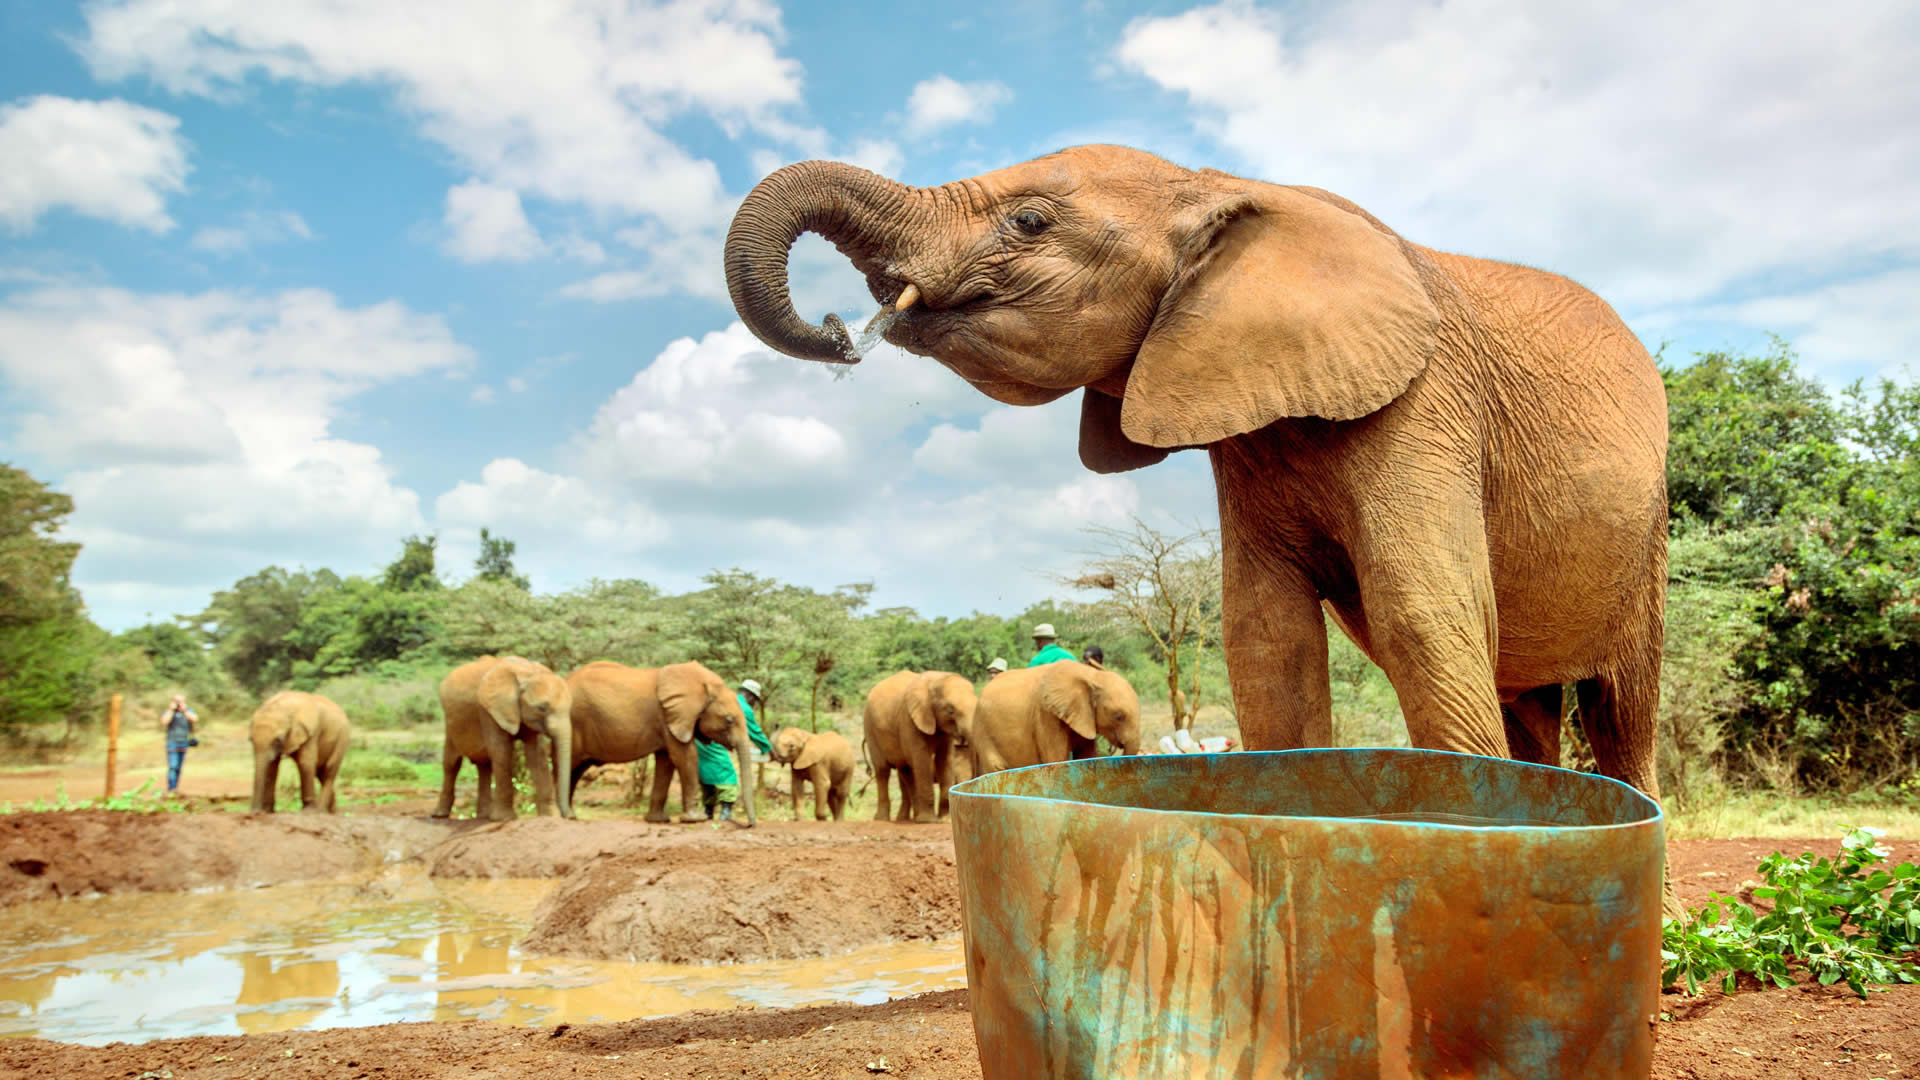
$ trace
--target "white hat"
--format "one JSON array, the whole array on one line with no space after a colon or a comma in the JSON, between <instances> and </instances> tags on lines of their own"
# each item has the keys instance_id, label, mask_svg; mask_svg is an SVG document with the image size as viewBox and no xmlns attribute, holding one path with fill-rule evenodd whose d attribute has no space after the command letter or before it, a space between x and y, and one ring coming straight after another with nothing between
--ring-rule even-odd
<instances>
[{"instance_id":1,"label":"white hat","mask_svg":"<svg viewBox=\"0 0 1920 1080\"><path fill-rule=\"evenodd\" d=\"M1006 672L1008 668L1008 663L1004 658L996 657L990 663L987 668L988 672L1002 673Z\"/></svg>"},{"instance_id":2,"label":"white hat","mask_svg":"<svg viewBox=\"0 0 1920 1080\"><path fill-rule=\"evenodd\" d=\"M1032 632L1032 637L1050 639L1057 638L1054 627L1049 623L1042 623L1035 626Z\"/></svg>"},{"instance_id":3,"label":"white hat","mask_svg":"<svg viewBox=\"0 0 1920 1080\"><path fill-rule=\"evenodd\" d=\"M755 698L760 700L764 700L764 696L762 692L760 684L755 680L751 679L745 679L740 684L740 689L750 694Z\"/></svg>"}]
</instances>

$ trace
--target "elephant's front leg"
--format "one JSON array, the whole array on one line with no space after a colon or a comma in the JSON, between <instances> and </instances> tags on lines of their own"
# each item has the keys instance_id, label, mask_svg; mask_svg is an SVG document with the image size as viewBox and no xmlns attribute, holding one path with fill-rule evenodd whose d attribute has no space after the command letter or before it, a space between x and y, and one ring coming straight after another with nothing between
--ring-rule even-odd
<instances>
[{"instance_id":1,"label":"elephant's front leg","mask_svg":"<svg viewBox=\"0 0 1920 1080\"><path fill-rule=\"evenodd\" d=\"M814 765L808 774L812 786L814 799L814 818L822 822L828 818L829 767L823 763Z\"/></svg>"},{"instance_id":2,"label":"elephant's front leg","mask_svg":"<svg viewBox=\"0 0 1920 1080\"><path fill-rule=\"evenodd\" d=\"M914 747L912 765L909 771L911 819L923 823L934 823L938 821L934 792L939 774L936 767L935 747L929 739Z\"/></svg>"},{"instance_id":3,"label":"elephant's front leg","mask_svg":"<svg viewBox=\"0 0 1920 1080\"><path fill-rule=\"evenodd\" d=\"M699 809L702 789L699 777L698 752L692 743L684 744L676 765L680 781L682 801L682 811L678 820L682 823L694 823L707 821L706 815Z\"/></svg>"},{"instance_id":4,"label":"elephant's front leg","mask_svg":"<svg viewBox=\"0 0 1920 1080\"><path fill-rule=\"evenodd\" d=\"M790 789L792 819L798 822L800 809L800 789L804 774L798 768L792 768L790 772Z\"/></svg>"},{"instance_id":5,"label":"elephant's front leg","mask_svg":"<svg viewBox=\"0 0 1920 1080\"><path fill-rule=\"evenodd\" d=\"M934 748L934 791L937 804L936 814L939 819L947 819L949 812L948 786L950 787L952 743L951 737L942 736Z\"/></svg>"},{"instance_id":6,"label":"elephant's front leg","mask_svg":"<svg viewBox=\"0 0 1920 1080\"><path fill-rule=\"evenodd\" d=\"M489 820L493 801L493 783L494 767L491 761L475 761L477 780L475 811L475 820Z\"/></svg>"},{"instance_id":7,"label":"elephant's front leg","mask_svg":"<svg viewBox=\"0 0 1920 1080\"><path fill-rule=\"evenodd\" d=\"M299 777L303 812L319 812L323 810L316 783L316 770L318 766L318 751L312 744L314 740L309 740L309 744L301 748L300 752L295 755L295 763Z\"/></svg>"},{"instance_id":8,"label":"elephant's front leg","mask_svg":"<svg viewBox=\"0 0 1920 1080\"><path fill-rule=\"evenodd\" d=\"M517 794L514 788L515 756L518 741L496 726L490 729L487 735L493 777L493 793L486 817L494 821L512 821L516 815Z\"/></svg>"},{"instance_id":9,"label":"elephant's front leg","mask_svg":"<svg viewBox=\"0 0 1920 1080\"><path fill-rule=\"evenodd\" d=\"M1462 494L1392 514L1365 543L1369 557L1354 559L1371 652L1394 686L1413 747L1497 757L1509 756L1509 745L1494 673L1497 645L1493 590L1484 530L1447 528L1459 515L1448 511L1453 504L1479 506Z\"/></svg>"},{"instance_id":10,"label":"elephant's front leg","mask_svg":"<svg viewBox=\"0 0 1920 1080\"><path fill-rule=\"evenodd\" d=\"M1333 737L1326 626L1318 592L1303 568L1272 557L1262 558L1251 546L1262 541L1245 535L1246 527L1223 527L1223 613L1222 640L1240 730L1247 751L1273 751L1332 745ZM1223 496L1223 517L1229 508Z\"/></svg>"}]
</instances>

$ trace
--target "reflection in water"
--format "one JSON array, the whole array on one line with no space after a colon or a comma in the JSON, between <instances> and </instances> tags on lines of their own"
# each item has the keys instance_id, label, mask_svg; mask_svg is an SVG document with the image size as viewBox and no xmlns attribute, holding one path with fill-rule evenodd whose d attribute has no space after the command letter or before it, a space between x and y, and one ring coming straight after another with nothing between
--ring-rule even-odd
<instances>
[{"instance_id":1,"label":"reflection in water","mask_svg":"<svg viewBox=\"0 0 1920 1080\"><path fill-rule=\"evenodd\" d=\"M17 905L0 925L0 1035L30 1035L90 1044L170 1037L477 1018L521 1024L620 1020L747 1004L784 1007L823 1002L878 1002L897 995L964 986L964 964L958 941L878 946L827 959L704 967L600 962L522 954L515 946L552 881L435 881L416 867L400 867L363 881L198 894L129 895Z\"/></svg>"}]
</instances>

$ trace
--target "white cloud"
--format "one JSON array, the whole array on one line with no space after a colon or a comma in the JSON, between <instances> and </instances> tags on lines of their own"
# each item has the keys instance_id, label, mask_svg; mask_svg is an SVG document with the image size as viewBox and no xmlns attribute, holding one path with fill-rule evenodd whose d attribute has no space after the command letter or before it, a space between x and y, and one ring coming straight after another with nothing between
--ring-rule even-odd
<instances>
[{"instance_id":1,"label":"white cloud","mask_svg":"<svg viewBox=\"0 0 1920 1080\"><path fill-rule=\"evenodd\" d=\"M1731 321L1776 332L1788 340L1809 370L1835 385L1860 377L1904 378L1920 372L1920 287L1920 268L1910 268L1828 284L1805 292L1764 295L1691 313L1700 318Z\"/></svg>"},{"instance_id":2,"label":"white cloud","mask_svg":"<svg viewBox=\"0 0 1920 1080\"><path fill-rule=\"evenodd\" d=\"M525 392L528 387L528 382L524 377L518 376L513 376L506 379L505 386L510 392L519 393Z\"/></svg>"},{"instance_id":3,"label":"white cloud","mask_svg":"<svg viewBox=\"0 0 1920 1080\"><path fill-rule=\"evenodd\" d=\"M513 539L519 547L517 558L540 588L559 578L568 586L581 580L576 554L584 549L600 560L655 548L670 537L667 521L641 501L625 500L597 491L581 479L542 471L515 459L495 459L482 469L479 483L463 482L435 499L434 516L445 537L450 566L462 564L457 557L469 549L478 552L477 533L480 526ZM617 572L597 571L598 576L619 576Z\"/></svg>"},{"instance_id":4,"label":"white cloud","mask_svg":"<svg viewBox=\"0 0 1920 1080\"><path fill-rule=\"evenodd\" d=\"M443 221L448 232L446 247L449 253L465 262L516 261L525 260L541 253L546 246L527 218L517 191L475 180L448 188Z\"/></svg>"},{"instance_id":5,"label":"white cloud","mask_svg":"<svg viewBox=\"0 0 1920 1080\"><path fill-rule=\"evenodd\" d=\"M1602 8L1495 0L1318 7L1299 17L1234 1L1129 23L1118 53L1122 65L1189 99L1209 132L1263 179L1322 186L1348 196L1418 243L1559 269L1630 308L1708 298L1771 271L1819 274L1864 255L1920 256L1920 202L1911 191L1920 167L1920 87L1907 59L1920 49L1920 9L1898 0L1867 0L1837 20L1820 8L1779 1L1733 6L1718 0L1684 0L1623 17Z\"/></svg>"},{"instance_id":6,"label":"white cloud","mask_svg":"<svg viewBox=\"0 0 1920 1080\"><path fill-rule=\"evenodd\" d=\"M76 499L70 532L85 545L75 575L99 618L113 626L141 617L161 589L196 586L203 595L267 564L366 565L388 556L395 536L424 526L415 492L396 485L377 447L340 438L331 430L346 401L385 382L466 365L472 357L440 320L391 302L350 309L322 290L294 290L267 297L225 292L153 295L106 288L49 288L14 294L0 303L0 359L18 450L63 471L57 482ZM139 608L103 610L104 596Z\"/></svg>"},{"instance_id":7,"label":"white cloud","mask_svg":"<svg viewBox=\"0 0 1920 1080\"><path fill-rule=\"evenodd\" d=\"M620 3L592 0L531 4L510 0L426 0L398 5L381 0L302 0L236 5L223 0L110 0L87 9L88 34L80 49L97 77L112 80L143 76L176 93L232 97L256 77L320 87L355 85L390 88L424 135L444 147L480 183L525 197L648 220L679 235L724 229L730 205L716 166L669 139L664 129L688 113L712 118L731 136L752 129L783 143L816 144L821 135L779 115L800 102L801 70L779 51L784 36L777 7L767 0L660 0ZM493 257L526 257L530 233L496 200L495 232L483 229L470 251ZM671 282L686 271L669 266L657 273Z\"/></svg>"},{"instance_id":8,"label":"white cloud","mask_svg":"<svg viewBox=\"0 0 1920 1080\"><path fill-rule=\"evenodd\" d=\"M916 135L926 136L956 125L986 123L998 107L1011 101L1014 95L1007 86L996 81L961 82L941 73L916 84L908 97L906 127Z\"/></svg>"},{"instance_id":9,"label":"white cloud","mask_svg":"<svg viewBox=\"0 0 1920 1080\"><path fill-rule=\"evenodd\" d=\"M495 392L489 384L477 384L469 394L470 401L477 404L484 404L491 403L495 398Z\"/></svg>"},{"instance_id":10,"label":"white cloud","mask_svg":"<svg viewBox=\"0 0 1920 1080\"><path fill-rule=\"evenodd\" d=\"M889 139L857 139L838 156L839 160L868 170L883 176L898 177L905 164L905 157L900 147Z\"/></svg>"},{"instance_id":11,"label":"white cloud","mask_svg":"<svg viewBox=\"0 0 1920 1080\"><path fill-rule=\"evenodd\" d=\"M0 223L19 233L32 229L42 214L57 208L157 233L169 231L175 225L166 208L166 196L183 191L188 170L188 143L178 134L179 120L169 114L120 100L86 101L43 95L0 106L0 200Z\"/></svg>"},{"instance_id":12,"label":"white cloud","mask_svg":"<svg viewBox=\"0 0 1920 1080\"><path fill-rule=\"evenodd\" d=\"M498 462L436 503L436 524L449 536L484 524L520 542L520 564L537 568L541 588L560 588L592 576L638 575L672 589L690 588L711 568L737 565L822 589L857 579L878 582L877 601L954 614L1021 607L1053 590L1045 575L1074 563L1088 524L1122 524L1129 514L1173 512L1183 520L1212 517L1213 494L1204 456L1184 455L1149 472L1113 477L1087 475L1077 460L1077 398L1027 410L993 404L939 365L882 345L851 372L772 354L736 322L723 330L675 341L607 401L550 472L515 461Z\"/></svg>"},{"instance_id":13,"label":"white cloud","mask_svg":"<svg viewBox=\"0 0 1920 1080\"><path fill-rule=\"evenodd\" d=\"M190 242L190 247L221 257L240 254L261 246L295 240L309 240L314 235L302 215L289 211L266 213L251 211L240 215L234 225L204 227L196 231Z\"/></svg>"}]
</instances>

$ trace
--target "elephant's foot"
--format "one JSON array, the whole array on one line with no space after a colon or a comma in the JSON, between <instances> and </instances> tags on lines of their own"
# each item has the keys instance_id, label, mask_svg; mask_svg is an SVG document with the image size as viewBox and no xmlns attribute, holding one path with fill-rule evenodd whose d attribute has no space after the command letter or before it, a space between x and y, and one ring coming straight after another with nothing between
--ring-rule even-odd
<instances>
[{"instance_id":1,"label":"elephant's foot","mask_svg":"<svg viewBox=\"0 0 1920 1080\"><path fill-rule=\"evenodd\" d=\"M490 812L485 819L494 822L510 822L514 820L516 816L511 810L502 812L500 811Z\"/></svg>"},{"instance_id":2,"label":"elephant's foot","mask_svg":"<svg viewBox=\"0 0 1920 1080\"><path fill-rule=\"evenodd\" d=\"M703 814L688 813L684 812L677 819L679 823L693 824L694 823L703 823L711 820Z\"/></svg>"},{"instance_id":3,"label":"elephant's foot","mask_svg":"<svg viewBox=\"0 0 1920 1080\"><path fill-rule=\"evenodd\" d=\"M672 817L663 811L661 812L650 812L646 814L644 820L650 823L661 823L659 824L671 823Z\"/></svg>"},{"instance_id":4,"label":"elephant's foot","mask_svg":"<svg viewBox=\"0 0 1920 1080\"><path fill-rule=\"evenodd\" d=\"M451 810L446 811L436 810L429 815L433 819L443 820L451 818Z\"/></svg>"}]
</instances>

